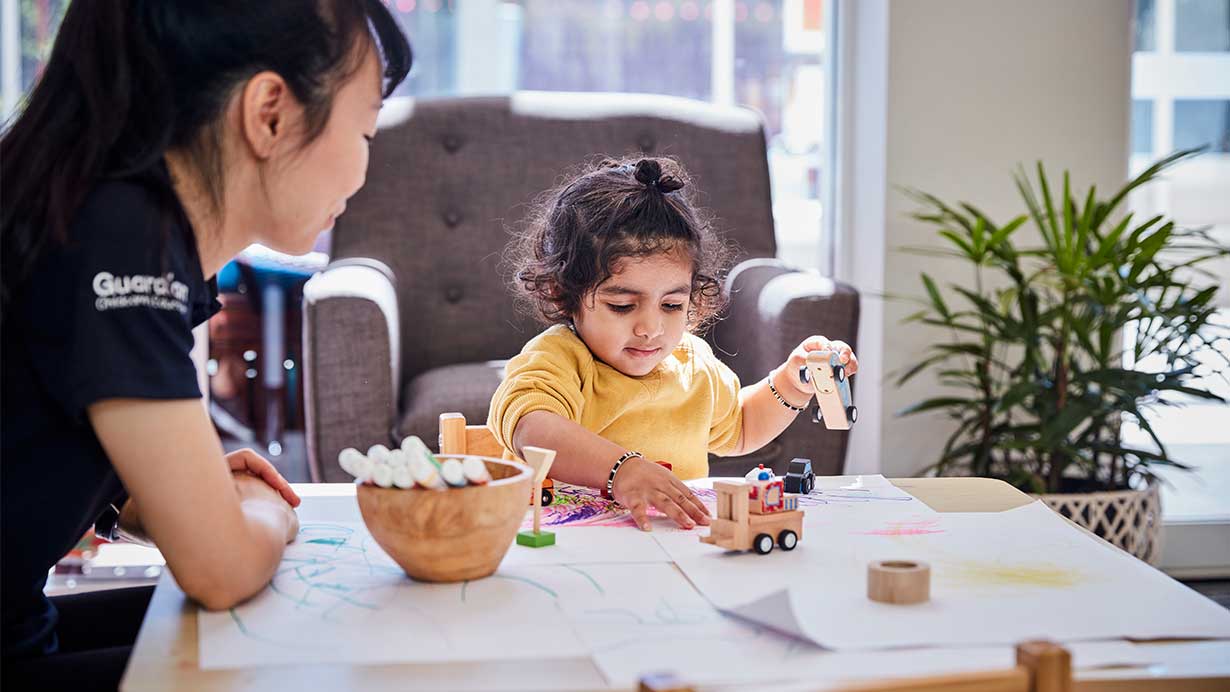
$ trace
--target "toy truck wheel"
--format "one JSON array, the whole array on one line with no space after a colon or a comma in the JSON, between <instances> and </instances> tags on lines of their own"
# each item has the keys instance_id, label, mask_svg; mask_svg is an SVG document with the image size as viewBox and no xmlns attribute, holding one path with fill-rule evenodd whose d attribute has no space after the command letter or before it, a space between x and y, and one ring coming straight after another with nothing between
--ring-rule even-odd
<instances>
[{"instance_id":1,"label":"toy truck wheel","mask_svg":"<svg viewBox=\"0 0 1230 692\"><path fill-rule=\"evenodd\" d=\"M812 406L812 419L814 423L822 423L822 414L818 404Z\"/></svg>"},{"instance_id":2,"label":"toy truck wheel","mask_svg":"<svg viewBox=\"0 0 1230 692\"><path fill-rule=\"evenodd\" d=\"M774 541L772 536L768 534L758 534L753 541L753 548L755 552L762 555L770 553L773 549Z\"/></svg>"},{"instance_id":3,"label":"toy truck wheel","mask_svg":"<svg viewBox=\"0 0 1230 692\"><path fill-rule=\"evenodd\" d=\"M814 476L810 475L802 480L801 484L800 494L810 494L814 488Z\"/></svg>"},{"instance_id":4,"label":"toy truck wheel","mask_svg":"<svg viewBox=\"0 0 1230 692\"><path fill-rule=\"evenodd\" d=\"M810 383L810 373L807 366L799 366L799 376L801 381L805 384Z\"/></svg>"},{"instance_id":5,"label":"toy truck wheel","mask_svg":"<svg viewBox=\"0 0 1230 692\"><path fill-rule=\"evenodd\" d=\"M849 421L852 424L856 422L858 415L857 409L853 404L847 407L846 413Z\"/></svg>"},{"instance_id":6,"label":"toy truck wheel","mask_svg":"<svg viewBox=\"0 0 1230 692\"><path fill-rule=\"evenodd\" d=\"M836 365L832 367L832 371L835 379L838 383L844 381L846 376L844 366L840 365Z\"/></svg>"},{"instance_id":7,"label":"toy truck wheel","mask_svg":"<svg viewBox=\"0 0 1230 692\"><path fill-rule=\"evenodd\" d=\"M793 550L797 545L798 540L797 535L794 531L788 529L781 531L778 537L778 544L782 550L787 551Z\"/></svg>"},{"instance_id":8,"label":"toy truck wheel","mask_svg":"<svg viewBox=\"0 0 1230 692\"><path fill-rule=\"evenodd\" d=\"M545 507L550 505L553 501L554 498L552 490L544 487L541 491L541 506Z\"/></svg>"}]
</instances>

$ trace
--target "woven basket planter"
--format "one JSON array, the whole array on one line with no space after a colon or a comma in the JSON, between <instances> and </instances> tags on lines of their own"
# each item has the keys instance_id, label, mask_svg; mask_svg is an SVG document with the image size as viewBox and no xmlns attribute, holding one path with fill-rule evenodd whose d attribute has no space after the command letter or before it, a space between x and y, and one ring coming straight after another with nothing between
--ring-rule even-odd
<instances>
[{"instance_id":1,"label":"woven basket planter","mask_svg":"<svg viewBox=\"0 0 1230 692\"><path fill-rule=\"evenodd\" d=\"M1058 513L1114 545L1151 565L1155 565L1160 557L1161 540L1160 536L1161 514L1160 483L1152 482L1145 489L1106 492L1038 495L1037 497Z\"/></svg>"}]
</instances>

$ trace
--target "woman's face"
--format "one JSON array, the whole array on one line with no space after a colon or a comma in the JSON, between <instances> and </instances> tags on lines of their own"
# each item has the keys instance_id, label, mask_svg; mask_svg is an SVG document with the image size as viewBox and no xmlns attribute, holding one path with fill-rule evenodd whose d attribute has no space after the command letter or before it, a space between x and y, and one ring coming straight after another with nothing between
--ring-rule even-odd
<instances>
[{"instance_id":1,"label":"woman's face","mask_svg":"<svg viewBox=\"0 0 1230 692\"><path fill-rule=\"evenodd\" d=\"M375 134L376 120L382 102L380 64L375 51L369 48L360 67L336 93L329 118L320 136L305 147L285 153L281 162L273 162L273 169L264 178L269 208L269 227L256 230L260 241L276 250L290 254L302 254L310 251L319 235L332 227L345 208L347 200L364 185L368 163L370 141Z\"/></svg>"}]
</instances>

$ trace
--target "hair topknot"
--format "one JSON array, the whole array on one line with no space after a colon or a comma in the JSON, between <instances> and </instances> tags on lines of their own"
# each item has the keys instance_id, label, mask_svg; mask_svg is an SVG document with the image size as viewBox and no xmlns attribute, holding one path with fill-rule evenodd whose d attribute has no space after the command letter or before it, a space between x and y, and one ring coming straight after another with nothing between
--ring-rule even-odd
<instances>
[{"instance_id":1,"label":"hair topknot","mask_svg":"<svg viewBox=\"0 0 1230 692\"><path fill-rule=\"evenodd\" d=\"M662 176L662 167L656 159L645 158L636 162L634 169L634 175L635 179L645 185L665 194L674 192L684 187L685 183L677 177L672 175Z\"/></svg>"},{"instance_id":2,"label":"hair topknot","mask_svg":"<svg viewBox=\"0 0 1230 692\"><path fill-rule=\"evenodd\" d=\"M674 158L604 158L584 165L537 199L506 255L506 264L513 275L512 288L525 309L546 324L569 323L581 309L583 299L614 273L625 258L641 258L661 253L682 253L691 261L693 278L688 322L696 331L716 318L726 303L722 282L734 250L717 236L711 215L694 203L688 174Z\"/></svg>"}]
</instances>

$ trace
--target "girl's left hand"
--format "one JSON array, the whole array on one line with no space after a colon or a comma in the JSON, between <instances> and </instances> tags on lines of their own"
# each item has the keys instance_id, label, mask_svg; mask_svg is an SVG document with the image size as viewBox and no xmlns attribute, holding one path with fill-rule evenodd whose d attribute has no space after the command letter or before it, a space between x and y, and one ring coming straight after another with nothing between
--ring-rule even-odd
<instances>
[{"instance_id":1,"label":"girl's left hand","mask_svg":"<svg viewBox=\"0 0 1230 692\"><path fill-rule=\"evenodd\" d=\"M805 366L808 353L823 350L830 350L838 353L841 364L845 367L846 375L854 375L858 370L858 361L851 347L843 341L837 340L830 340L823 336L815 335L806 339L795 349L791 353L784 365L787 371L789 382L803 395L809 398L815 393L810 383L805 383L799 376L800 368Z\"/></svg>"},{"instance_id":2,"label":"girl's left hand","mask_svg":"<svg viewBox=\"0 0 1230 692\"><path fill-rule=\"evenodd\" d=\"M301 500L286 480L276 469L273 464L250 448L245 448L225 455L232 472L246 472L263 480L266 484L279 493L292 508L300 504Z\"/></svg>"}]
</instances>

